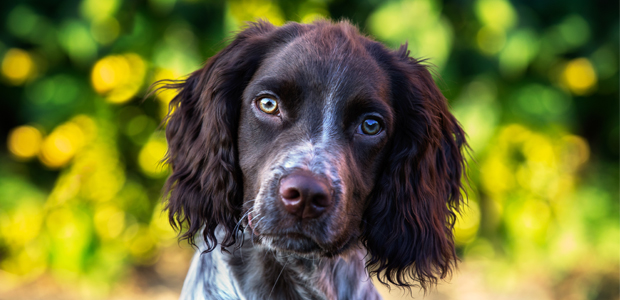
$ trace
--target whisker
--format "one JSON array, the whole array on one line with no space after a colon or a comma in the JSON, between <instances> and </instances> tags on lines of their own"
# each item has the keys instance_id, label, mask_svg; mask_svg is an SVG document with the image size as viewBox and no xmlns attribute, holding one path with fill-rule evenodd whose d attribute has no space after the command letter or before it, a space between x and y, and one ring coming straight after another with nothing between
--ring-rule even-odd
<instances>
[{"instance_id":1,"label":"whisker","mask_svg":"<svg viewBox=\"0 0 620 300\"><path fill-rule=\"evenodd\" d=\"M264 219L265 219L266 216L261 216L263 217L260 217L257 221L255 225L256 226Z\"/></svg>"},{"instance_id":2,"label":"whisker","mask_svg":"<svg viewBox=\"0 0 620 300\"><path fill-rule=\"evenodd\" d=\"M262 216L264 217L260 217L256 222L255 224L254 222L254 227L256 228L260 223L261 221L265 219L266 216Z\"/></svg>"},{"instance_id":3,"label":"whisker","mask_svg":"<svg viewBox=\"0 0 620 300\"><path fill-rule=\"evenodd\" d=\"M260 220L262 214L260 213L257 214L253 216L253 220ZM258 223L259 222L253 221L254 226L255 228Z\"/></svg>"},{"instance_id":4,"label":"whisker","mask_svg":"<svg viewBox=\"0 0 620 300\"><path fill-rule=\"evenodd\" d=\"M237 232L238 229L239 231L239 228L244 219L254 210L252 209L249 210L243 215L237 223L235 227L234 228L233 232Z\"/></svg>"}]
</instances>

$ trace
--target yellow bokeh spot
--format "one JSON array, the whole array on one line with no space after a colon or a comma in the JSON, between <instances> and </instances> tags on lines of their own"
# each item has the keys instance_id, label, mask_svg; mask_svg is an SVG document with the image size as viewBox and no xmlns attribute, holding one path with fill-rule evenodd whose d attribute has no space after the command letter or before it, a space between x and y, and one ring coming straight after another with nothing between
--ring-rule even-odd
<instances>
[{"instance_id":1,"label":"yellow bokeh spot","mask_svg":"<svg viewBox=\"0 0 620 300\"><path fill-rule=\"evenodd\" d=\"M46 226L50 233L51 233L52 237L63 240L64 239L71 239L76 234L77 230L76 226L78 225L74 214L71 209L65 207L61 207L53 210L47 215L46 222Z\"/></svg>"},{"instance_id":2,"label":"yellow bokeh spot","mask_svg":"<svg viewBox=\"0 0 620 300\"><path fill-rule=\"evenodd\" d=\"M150 227L151 232L155 233L159 240L160 245L171 245L177 242L176 236L177 236L175 231L170 225L167 212L164 208L163 202L160 201L154 208L153 215L151 220Z\"/></svg>"},{"instance_id":3,"label":"yellow bokeh spot","mask_svg":"<svg viewBox=\"0 0 620 300\"><path fill-rule=\"evenodd\" d=\"M477 0L475 7L475 11L478 18L483 24L497 30L504 30L512 28L517 23L517 14L509 1L503 0Z\"/></svg>"},{"instance_id":4,"label":"yellow bokeh spot","mask_svg":"<svg viewBox=\"0 0 620 300\"><path fill-rule=\"evenodd\" d=\"M538 134L531 134L524 144L522 150L528 161L545 165L552 166L555 160L554 150L550 140L546 137L542 135Z\"/></svg>"},{"instance_id":5,"label":"yellow bokeh spot","mask_svg":"<svg viewBox=\"0 0 620 300\"><path fill-rule=\"evenodd\" d=\"M97 126L94 120L90 117L89 116L80 114L76 116L71 119L71 122L77 125L82 131L84 133L85 143L88 142L94 138L97 134Z\"/></svg>"},{"instance_id":6,"label":"yellow bokeh spot","mask_svg":"<svg viewBox=\"0 0 620 300\"><path fill-rule=\"evenodd\" d=\"M513 218L512 224L515 228L513 229L520 235L526 235L542 239L545 238L546 228L549 222L551 215L550 207L543 201L535 199L528 199L520 204L515 204L515 206L521 206L519 210L517 207L512 207L515 211L508 217L509 219Z\"/></svg>"},{"instance_id":7,"label":"yellow bokeh spot","mask_svg":"<svg viewBox=\"0 0 620 300\"><path fill-rule=\"evenodd\" d=\"M76 124L72 122L69 122L58 127L43 141L39 157L43 164L50 168L58 168L67 164L76 153L83 146L85 137L81 128Z\"/></svg>"},{"instance_id":8,"label":"yellow bokeh spot","mask_svg":"<svg viewBox=\"0 0 620 300\"><path fill-rule=\"evenodd\" d=\"M499 139L503 146L508 146L507 143L521 143L525 141L532 134L529 130L521 125L517 124L510 124L502 129Z\"/></svg>"},{"instance_id":9,"label":"yellow bokeh spot","mask_svg":"<svg viewBox=\"0 0 620 300\"><path fill-rule=\"evenodd\" d=\"M149 235L147 235L139 234L131 244L130 247L130 251L132 255L137 256L142 256L146 254L155 247L155 242L154 238Z\"/></svg>"},{"instance_id":10,"label":"yellow bokeh spot","mask_svg":"<svg viewBox=\"0 0 620 300\"><path fill-rule=\"evenodd\" d=\"M117 238L121 234L125 227L125 212L113 206L106 206L100 208L96 210L94 217L94 221L95 229L99 236L103 239L107 240Z\"/></svg>"},{"instance_id":11,"label":"yellow bokeh spot","mask_svg":"<svg viewBox=\"0 0 620 300\"><path fill-rule=\"evenodd\" d=\"M112 15L117 11L119 7L120 1L116 0L83 0L80 6L80 11L83 16L87 18L92 20L96 20L108 17Z\"/></svg>"},{"instance_id":12,"label":"yellow bokeh spot","mask_svg":"<svg viewBox=\"0 0 620 300\"><path fill-rule=\"evenodd\" d=\"M25 276L21 278L36 278L41 275L42 275L46 268L47 260L47 250L39 240L34 240L18 250L19 252L9 260L4 260L9 264L5 270L15 274ZM3 270L5 266L3 263Z\"/></svg>"},{"instance_id":13,"label":"yellow bokeh spot","mask_svg":"<svg viewBox=\"0 0 620 300\"><path fill-rule=\"evenodd\" d=\"M106 97L106 100L113 103L123 103L131 99L139 90L143 82L146 71L146 66L141 57L136 54L131 53L123 55L114 55L105 57L98 61L93 68L91 76L91 81L96 92Z\"/></svg>"},{"instance_id":14,"label":"yellow bokeh spot","mask_svg":"<svg viewBox=\"0 0 620 300\"><path fill-rule=\"evenodd\" d=\"M271 1L267 0L234 0L227 2L231 13L238 25L241 25L248 21L256 21L260 19L267 20L273 24L279 26L284 24L285 20L279 6Z\"/></svg>"},{"instance_id":15,"label":"yellow bokeh spot","mask_svg":"<svg viewBox=\"0 0 620 300\"><path fill-rule=\"evenodd\" d=\"M453 39L453 32L451 23L441 13L441 8L437 1L428 0L408 1L384 1L380 7L370 15L367 21L369 31L378 38L386 42L390 47L399 47L403 41L408 41L408 46L412 57L425 58L441 71L451 51Z\"/></svg>"},{"instance_id":16,"label":"yellow bokeh spot","mask_svg":"<svg viewBox=\"0 0 620 300\"><path fill-rule=\"evenodd\" d=\"M305 14L301 19L301 23L303 23L308 24L319 20L323 20L326 19L326 14L318 12L313 12L311 13Z\"/></svg>"},{"instance_id":17,"label":"yellow bokeh spot","mask_svg":"<svg viewBox=\"0 0 620 300\"><path fill-rule=\"evenodd\" d=\"M167 144L163 137L157 137L151 139L146 143L142 149L139 154L138 161L140 167L145 174L151 177L158 178L165 176L167 173L167 168L161 163L167 151Z\"/></svg>"},{"instance_id":18,"label":"yellow bokeh spot","mask_svg":"<svg viewBox=\"0 0 620 300\"><path fill-rule=\"evenodd\" d=\"M464 245L474 240L480 224L480 210L477 202L470 201L466 207L464 208L463 212L457 220L455 224L454 230L455 240L458 245Z\"/></svg>"},{"instance_id":19,"label":"yellow bokeh spot","mask_svg":"<svg viewBox=\"0 0 620 300\"><path fill-rule=\"evenodd\" d=\"M9 135L8 142L8 148L11 153L20 159L28 159L34 157L38 153L41 146L42 138L42 134L36 127L26 125L15 128Z\"/></svg>"},{"instance_id":20,"label":"yellow bokeh spot","mask_svg":"<svg viewBox=\"0 0 620 300\"><path fill-rule=\"evenodd\" d=\"M489 193L493 195L501 194L513 187L514 181L514 175L512 171L503 159L503 157L496 155L492 155L485 161L480 170L481 174L482 187Z\"/></svg>"},{"instance_id":21,"label":"yellow bokeh spot","mask_svg":"<svg viewBox=\"0 0 620 300\"><path fill-rule=\"evenodd\" d=\"M576 171L589 160L590 151L587 141L581 137L573 135L561 135L532 131L518 124L513 124L505 127L500 131L495 142L491 143L492 147L487 158L481 163L480 174L481 186L492 199L500 202L522 193L527 193L550 202L561 200L571 192L575 184Z\"/></svg>"},{"instance_id":22,"label":"yellow bokeh spot","mask_svg":"<svg viewBox=\"0 0 620 300\"><path fill-rule=\"evenodd\" d=\"M140 261L148 260L150 256L154 255L153 251L157 247L155 235L150 231L149 227L144 226L140 224L134 224L126 230L124 235L127 248L132 256Z\"/></svg>"},{"instance_id":23,"label":"yellow bokeh spot","mask_svg":"<svg viewBox=\"0 0 620 300\"><path fill-rule=\"evenodd\" d=\"M19 199L19 204L16 210L0 213L0 235L6 243L12 247L22 247L34 239L38 236L43 219L42 208L38 203L27 198L23 199Z\"/></svg>"},{"instance_id":24,"label":"yellow bokeh spot","mask_svg":"<svg viewBox=\"0 0 620 300\"><path fill-rule=\"evenodd\" d=\"M592 65L588 59L584 58L578 58L569 62L564 69L562 76L562 81L574 95L587 95L595 89L597 82L597 75Z\"/></svg>"},{"instance_id":25,"label":"yellow bokeh spot","mask_svg":"<svg viewBox=\"0 0 620 300\"><path fill-rule=\"evenodd\" d=\"M12 84L17 85L21 85L29 79L33 77L35 73L35 65L32 56L27 52L21 49L14 48L7 51L2 62L2 73L7 80Z\"/></svg>"},{"instance_id":26,"label":"yellow bokeh spot","mask_svg":"<svg viewBox=\"0 0 620 300\"><path fill-rule=\"evenodd\" d=\"M326 6L325 2L312 1L308 1L300 5L298 9L298 14L299 18L298 20L302 23L310 23L314 22L318 20L325 19L329 18L330 14Z\"/></svg>"}]
</instances>

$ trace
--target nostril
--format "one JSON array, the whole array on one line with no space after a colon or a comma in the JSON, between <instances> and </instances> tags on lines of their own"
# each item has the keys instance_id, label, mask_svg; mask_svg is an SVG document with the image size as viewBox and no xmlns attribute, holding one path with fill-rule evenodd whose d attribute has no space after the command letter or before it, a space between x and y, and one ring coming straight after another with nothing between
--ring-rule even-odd
<instances>
[{"instance_id":1,"label":"nostril","mask_svg":"<svg viewBox=\"0 0 620 300\"><path fill-rule=\"evenodd\" d=\"M301 196L301 194L299 190L295 188L286 188L285 190L281 192L282 199L283 198L287 200L299 200L299 199Z\"/></svg>"},{"instance_id":2,"label":"nostril","mask_svg":"<svg viewBox=\"0 0 620 300\"><path fill-rule=\"evenodd\" d=\"M302 217L303 210L303 206L304 206L301 192L298 186L298 181L293 178L288 177L281 180L280 184L279 193L283 204L285 209L291 214Z\"/></svg>"},{"instance_id":3,"label":"nostril","mask_svg":"<svg viewBox=\"0 0 620 300\"><path fill-rule=\"evenodd\" d=\"M322 207L326 207L330 205L331 203L330 199L328 195L324 193L318 193L316 194L315 194L311 201L315 206Z\"/></svg>"}]
</instances>

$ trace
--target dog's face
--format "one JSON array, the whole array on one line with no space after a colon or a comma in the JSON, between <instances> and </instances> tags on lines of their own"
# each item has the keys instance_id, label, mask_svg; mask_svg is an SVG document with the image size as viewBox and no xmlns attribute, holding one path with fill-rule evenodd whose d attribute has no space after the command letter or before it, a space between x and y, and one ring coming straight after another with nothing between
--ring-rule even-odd
<instances>
[{"instance_id":1,"label":"dog's face","mask_svg":"<svg viewBox=\"0 0 620 300\"><path fill-rule=\"evenodd\" d=\"M340 256L354 245L362 244L368 251L367 267L371 273L382 274L379 278L405 287L417 281L424 288L449 274L456 259L452 230L461 199L461 178L465 162L462 152L466 145L464 133L448 109L447 103L424 65L409 56L406 46L394 51L361 35L348 23L317 22L313 24L290 23L280 28L267 23L252 24L236 36L232 43L209 60L205 67L193 73L187 80L169 83L163 87L181 90L170 104L174 111L169 117L166 132L169 145L168 161L173 171L167 182L168 208L171 223L184 229L183 237L193 243L196 234L202 234L208 252L220 244L226 247L237 245L240 231L251 230L257 244L272 250L303 256Z\"/></svg>"},{"instance_id":2,"label":"dog's face","mask_svg":"<svg viewBox=\"0 0 620 300\"><path fill-rule=\"evenodd\" d=\"M271 248L305 254L311 253L331 256L339 253L359 239L362 219L368 196L375 184L378 172L392 129L393 110L391 106L389 81L385 72L363 46L363 37L332 30L322 30L309 33L271 51L263 61L243 93L238 134L239 163L243 174L244 190L244 212L254 233L255 241Z\"/></svg>"}]
</instances>

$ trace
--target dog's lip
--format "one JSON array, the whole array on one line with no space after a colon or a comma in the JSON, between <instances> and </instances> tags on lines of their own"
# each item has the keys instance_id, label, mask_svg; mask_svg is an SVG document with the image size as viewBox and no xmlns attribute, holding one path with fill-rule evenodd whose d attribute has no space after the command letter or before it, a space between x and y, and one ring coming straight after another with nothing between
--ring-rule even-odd
<instances>
[{"instance_id":1,"label":"dog's lip","mask_svg":"<svg viewBox=\"0 0 620 300\"><path fill-rule=\"evenodd\" d=\"M280 239L301 240L306 240L314 242L316 241L307 235L304 234L299 232L295 232L291 231L292 232L284 232L280 233L276 232L272 233L272 232L258 234L258 235L271 238L280 240ZM256 234L256 231L253 232Z\"/></svg>"},{"instance_id":2,"label":"dog's lip","mask_svg":"<svg viewBox=\"0 0 620 300\"><path fill-rule=\"evenodd\" d=\"M286 233L270 234L260 235L261 237L270 239L271 242L267 244L270 248L287 253L303 255L308 255L329 256L329 251L322 247L321 244L303 233L291 232Z\"/></svg>"},{"instance_id":3,"label":"dog's lip","mask_svg":"<svg viewBox=\"0 0 620 300\"><path fill-rule=\"evenodd\" d=\"M256 236L261 236L268 237L279 240L282 239L301 240L305 240L310 241L317 243L313 238L308 235L298 231L274 232L259 232L254 226L253 221L253 217L251 213L248 213L248 225L252 232Z\"/></svg>"},{"instance_id":4,"label":"dog's lip","mask_svg":"<svg viewBox=\"0 0 620 300\"><path fill-rule=\"evenodd\" d=\"M266 236L270 236L270 237L279 239L282 238L296 239L300 240L304 239L313 241L313 239L307 235L304 234L300 232L294 231L285 232L263 233L259 233L254 226L252 213L248 213L248 225L252 231L255 235Z\"/></svg>"}]
</instances>

